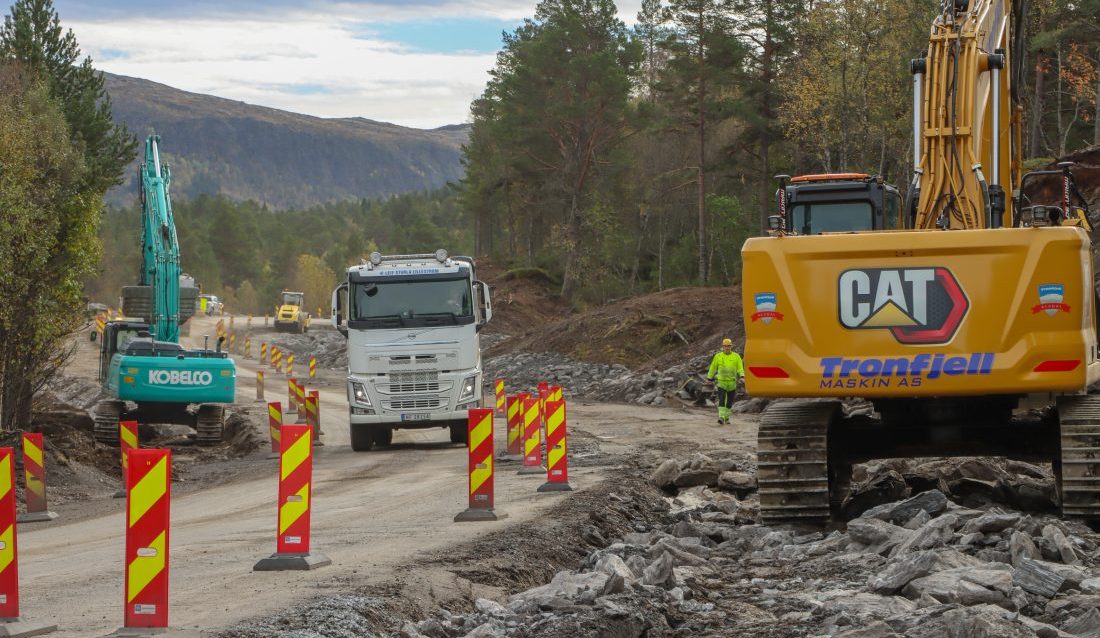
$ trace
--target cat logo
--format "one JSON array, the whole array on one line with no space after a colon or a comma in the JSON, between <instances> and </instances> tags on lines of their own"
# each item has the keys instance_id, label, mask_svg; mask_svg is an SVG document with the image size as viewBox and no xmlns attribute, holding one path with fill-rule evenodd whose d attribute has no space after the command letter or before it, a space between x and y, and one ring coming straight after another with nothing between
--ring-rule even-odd
<instances>
[{"instance_id":1,"label":"cat logo","mask_svg":"<svg viewBox=\"0 0 1100 638\"><path fill-rule=\"evenodd\" d=\"M939 267L849 270L842 273L838 283L838 306L840 323L847 329L885 329L890 331L898 342L905 344L943 344L951 340L969 309L969 301L955 277L947 268Z\"/></svg>"}]
</instances>

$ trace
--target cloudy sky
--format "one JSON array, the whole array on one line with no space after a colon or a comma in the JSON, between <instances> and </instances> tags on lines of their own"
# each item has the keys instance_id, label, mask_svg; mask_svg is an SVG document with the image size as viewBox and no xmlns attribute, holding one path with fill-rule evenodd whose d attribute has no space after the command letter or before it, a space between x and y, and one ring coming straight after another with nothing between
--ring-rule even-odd
<instances>
[{"instance_id":1,"label":"cloudy sky","mask_svg":"<svg viewBox=\"0 0 1100 638\"><path fill-rule=\"evenodd\" d=\"M166 3L143 0L54 0L63 24L73 29L85 54L92 55L97 68L113 73L149 79L179 88L322 117L362 117L422 128L467 122L469 102L481 93L501 43L501 32L511 30L533 13L537 0L178 0ZM631 24L641 0L619 0L622 18Z\"/></svg>"}]
</instances>

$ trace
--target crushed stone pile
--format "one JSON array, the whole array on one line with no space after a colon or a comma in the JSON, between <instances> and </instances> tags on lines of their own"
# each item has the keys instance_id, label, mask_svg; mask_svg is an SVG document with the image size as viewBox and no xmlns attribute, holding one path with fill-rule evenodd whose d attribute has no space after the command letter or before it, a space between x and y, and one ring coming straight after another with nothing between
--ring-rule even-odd
<instances>
[{"instance_id":1,"label":"crushed stone pile","mask_svg":"<svg viewBox=\"0 0 1100 638\"><path fill-rule=\"evenodd\" d=\"M864 510L839 531L756 525L752 474L735 460L716 461L699 454L684 460L667 459L651 475L652 484L677 493L666 497L668 512L662 524L637 528L591 552L577 569L560 571L549 582L498 601L479 599L469 613L455 614L442 610L419 622L406 622L387 635L402 638L474 638L596 636L826 636L840 638L868 638L966 636L1057 637L1100 636L1100 537L1082 524L999 506L972 507L957 503L936 487ZM888 470L871 469L868 478Z\"/></svg>"}]
</instances>

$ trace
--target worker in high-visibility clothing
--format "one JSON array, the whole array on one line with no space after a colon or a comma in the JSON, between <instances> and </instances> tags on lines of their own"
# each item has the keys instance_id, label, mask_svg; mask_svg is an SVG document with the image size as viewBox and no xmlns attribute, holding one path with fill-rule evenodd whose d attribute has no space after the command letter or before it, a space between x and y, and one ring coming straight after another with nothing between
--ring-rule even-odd
<instances>
[{"instance_id":1,"label":"worker in high-visibility clothing","mask_svg":"<svg viewBox=\"0 0 1100 638\"><path fill-rule=\"evenodd\" d=\"M745 374L742 358L733 349L732 339L726 338L722 342L722 350L715 354L710 364L707 376L708 380L716 385L718 413L718 424L726 424L730 422L732 401L739 386L743 386Z\"/></svg>"}]
</instances>

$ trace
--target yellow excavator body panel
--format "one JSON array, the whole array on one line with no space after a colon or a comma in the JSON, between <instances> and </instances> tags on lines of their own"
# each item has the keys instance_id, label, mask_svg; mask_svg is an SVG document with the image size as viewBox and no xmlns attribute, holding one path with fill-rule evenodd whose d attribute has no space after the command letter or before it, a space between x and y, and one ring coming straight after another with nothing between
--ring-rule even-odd
<instances>
[{"instance_id":1,"label":"yellow excavator body panel","mask_svg":"<svg viewBox=\"0 0 1100 638\"><path fill-rule=\"evenodd\" d=\"M766 397L845 397L890 398L1081 392L1100 378L1090 242L1086 232L1077 226L936 231L889 231L823 235L750 238L742 249L746 379L749 395Z\"/></svg>"}]
</instances>

